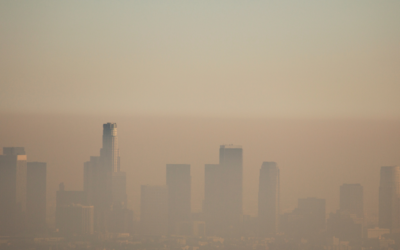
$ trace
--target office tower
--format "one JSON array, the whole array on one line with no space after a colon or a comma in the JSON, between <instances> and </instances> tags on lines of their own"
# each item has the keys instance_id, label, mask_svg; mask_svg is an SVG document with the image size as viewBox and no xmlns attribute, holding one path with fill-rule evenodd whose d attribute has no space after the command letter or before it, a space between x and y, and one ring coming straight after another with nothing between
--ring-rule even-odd
<instances>
[{"instance_id":1,"label":"office tower","mask_svg":"<svg viewBox=\"0 0 400 250\"><path fill-rule=\"evenodd\" d=\"M117 132L117 123L107 123L103 125L103 135L102 146L99 157L91 157L89 161L84 163L84 187L87 197L88 204L94 206L94 211L95 231L103 232L110 231L116 231L120 232L127 228L124 223L118 223L118 221L128 220L132 222L129 218L133 218L132 211L127 209L126 180L126 173L120 171L120 162Z\"/></svg>"},{"instance_id":2,"label":"office tower","mask_svg":"<svg viewBox=\"0 0 400 250\"><path fill-rule=\"evenodd\" d=\"M243 212L242 210L243 180L243 169L242 150L242 146L230 145L221 145L219 155L220 156L219 161L220 166L223 168L224 176L223 174L224 185L223 189L225 206L227 218L228 223L236 223L240 221Z\"/></svg>"},{"instance_id":3,"label":"office tower","mask_svg":"<svg viewBox=\"0 0 400 250\"><path fill-rule=\"evenodd\" d=\"M343 213L345 211L351 214L357 215L357 217L362 218L364 217L363 204L363 187L359 184L343 184L340 188L340 209Z\"/></svg>"},{"instance_id":4,"label":"office tower","mask_svg":"<svg viewBox=\"0 0 400 250\"><path fill-rule=\"evenodd\" d=\"M400 195L400 166L385 166L380 168L380 176L379 199L379 227L391 229L392 233L394 232L398 232L400 228L399 222L400 222L399 212L400 208L400 201L399 203Z\"/></svg>"},{"instance_id":5,"label":"office tower","mask_svg":"<svg viewBox=\"0 0 400 250\"><path fill-rule=\"evenodd\" d=\"M243 213L242 210L242 195L243 169L242 150L241 146L229 145L221 145L219 152L219 165L207 164L205 170L205 197L204 204L207 234L220 235L237 235L241 234L242 227L240 225Z\"/></svg>"},{"instance_id":6,"label":"office tower","mask_svg":"<svg viewBox=\"0 0 400 250\"><path fill-rule=\"evenodd\" d=\"M11 235L21 231L25 228L24 221L26 213L27 171L27 157L23 147L5 147L3 150L3 155L0 155L0 235Z\"/></svg>"},{"instance_id":7,"label":"office tower","mask_svg":"<svg viewBox=\"0 0 400 250\"><path fill-rule=\"evenodd\" d=\"M206 229L207 235L221 235L223 231L222 224L222 219L224 212L222 189L223 184L222 182L223 174L222 169L219 164L205 164L205 181L204 185L205 189L204 198L203 208L204 216L206 223Z\"/></svg>"},{"instance_id":8,"label":"office tower","mask_svg":"<svg viewBox=\"0 0 400 250\"><path fill-rule=\"evenodd\" d=\"M280 205L280 173L278 168L275 162L263 162L260 171L259 182L258 205L258 212L259 232L260 236L268 237L275 236L278 231L279 227Z\"/></svg>"},{"instance_id":9,"label":"office tower","mask_svg":"<svg viewBox=\"0 0 400 250\"><path fill-rule=\"evenodd\" d=\"M60 233L65 236L69 236L77 234L78 235L90 235L94 233L93 227L94 215L94 206L86 206L79 204L69 204L71 205L66 205L58 207L58 212L59 218L57 227Z\"/></svg>"},{"instance_id":10,"label":"office tower","mask_svg":"<svg viewBox=\"0 0 400 250\"><path fill-rule=\"evenodd\" d=\"M117 132L117 124L115 123L106 123L108 124L103 124L103 133L102 148L100 151L100 156L103 160L103 164L104 164L106 169L111 172L118 172L120 168L119 163L120 162L119 155L118 141Z\"/></svg>"},{"instance_id":11,"label":"office tower","mask_svg":"<svg viewBox=\"0 0 400 250\"><path fill-rule=\"evenodd\" d=\"M42 233L46 231L46 193L47 171L46 162L28 162L27 165L27 228L30 233Z\"/></svg>"},{"instance_id":12,"label":"office tower","mask_svg":"<svg viewBox=\"0 0 400 250\"><path fill-rule=\"evenodd\" d=\"M324 230L326 225L326 203L325 199L311 198L306 198L302 199L298 199L298 209L300 210L304 217L306 222L306 226L305 230L309 231L310 233L314 232L318 232Z\"/></svg>"},{"instance_id":13,"label":"office tower","mask_svg":"<svg viewBox=\"0 0 400 250\"><path fill-rule=\"evenodd\" d=\"M170 234L177 234L177 228L179 223L185 221L190 221L191 217L191 183L190 164L166 164L166 182L168 190L168 229Z\"/></svg>"},{"instance_id":14,"label":"office tower","mask_svg":"<svg viewBox=\"0 0 400 250\"><path fill-rule=\"evenodd\" d=\"M166 235L168 231L168 191L166 186L155 186L141 185L141 213L140 217L141 227L141 233L147 235Z\"/></svg>"}]
</instances>

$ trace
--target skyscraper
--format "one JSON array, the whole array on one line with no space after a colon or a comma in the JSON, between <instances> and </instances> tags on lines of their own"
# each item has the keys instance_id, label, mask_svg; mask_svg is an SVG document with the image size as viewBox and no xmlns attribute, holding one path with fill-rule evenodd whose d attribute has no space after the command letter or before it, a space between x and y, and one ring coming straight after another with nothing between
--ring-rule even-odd
<instances>
[{"instance_id":1,"label":"skyscraper","mask_svg":"<svg viewBox=\"0 0 400 250\"><path fill-rule=\"evenodd\" d=\"M178 225L180 222L187 221L191 220L191 183L190 164L166 164L166 182L168 189L168 226L170 234L176 234Z\"/></svg>"},{"instance_id":2,"label":"skyscraper","mask_svg":"<svg viewBox=\"0 0 400 250\"><path fill-rule=\"evenodd\" d=\"M25 228L24 220L26 213L27 178L27 157L23 147L5 147L3 150L3 155L0 155L0 235L11 235L21 231Z\"/></svg>"},{"instance_id":3,"label":"skyscraper","mask_svg":"<svg viewBox=\"0 0 400 250\"><path fill-rule=\"evenodd\" d=\"M28 162L27 165L27 227L30 233L44 233L46 229L46 193L47 171L46 162Z\"/></svg>"},{"instance_id":4,"label":"skyscraper","mask_svg":"<svg viewBox=\"0 0 400 250\"><path fill-rule=\"evenodd\" d=\"M141 212L140 217L141 229L141 233L147 235L166 235L168 231L168 190L166 186L157 186L141 185Z\"/></svg>"},{"instance_id":5,"label":"skyscraper","mask_svg":"<svg viewBox=\"0 0 400 250\"><path fill-rule=\"evenodd\" d=\"M103 131L102 148L100 151L100 157L102 158L104 166L108 171L113 172L119 172L120 168L120 164L118 143L117 130L117 124L115 123L105 123L107 124L103 124Z\"/></svg>"},{"instance_id":6,"label":"skyscraper","mask_svg":"<svg viewBox=\"0 0 400 250\"><path fill-rule=\"evenodd\" d=\"M221 145L219 152L219 165L211 164L213 165L207 164L205 170L205 195L204 208L205 210L207 223L212 223L206 226L208 234L225 235L237 235L241 234L241 227L240 225L243 213L242 207L243 181L243 166L242 147L234 145Z\"/></svg>"},{"instance_id":7,"label":"skyscraper","mask_svg":"<svg viewBox=\"0 0 400 250\"><path fill-rule=\"evenodd\" d=\"M95 231L103 232L110 231L116 231L121 232L124 230L118 226L125 223L115 223L118 221L122 221L127 218L132 218L131 211L127 211L126 178L126 173L120 171L120 161L118 144L117 123L105 123L103 127L102 147L100 151L100 156L91 157L89 161L84 163L84 190L87 196L87 204L94 206L94 224ZM125 214L128 216L122 217L118 216ZM126 228L126 226L120 226Z\"/></svg>"},{"instance_id":8,"label":"skyscraper","mask_svg":"<svg viewBox=\"0 0 400 250\"><path fill-rule=\"evenodd\" d=\"M274 236L278 232L280 211L280 171L275 162L263 162L260 171L259 182L258 205L258 212L259 232L260 236L269 237Z\"/></svg>"},{"instance_id":9,"label":"skyscraper","mask_svg":"<svg viewBox=\"0 0 400 250\"><path fill-rule=\"evenodd\" d=\"M364 217L363 202L363 187L359 184L343 184L340 188L340 210L343 212L347 212L351 214L357 215L357 217L362 218Z\"/></svg>"},{"instance_id":10,"label":"skyscraper","mask_svg":"<svg viewBox=\"0 0 400 250\"><path fill-rule=\"evenodd\" d=\"M380 176L379 199L379 228L389 228L393 232L398 232L400 228L400 192L400 166L385 166L380 168Z\"/></svg>"}]
</instances>

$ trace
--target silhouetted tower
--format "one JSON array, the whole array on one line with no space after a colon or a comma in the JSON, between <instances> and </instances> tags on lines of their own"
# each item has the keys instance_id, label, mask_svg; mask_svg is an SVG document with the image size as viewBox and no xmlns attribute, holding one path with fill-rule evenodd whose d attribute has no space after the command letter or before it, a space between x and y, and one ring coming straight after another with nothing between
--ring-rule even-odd
<instances>
[{"instance_id":1,"label":"silhouetted tower","mask_svg":"<svg viewBox=\"0 0 400 250\"><path fill-rule=\"evenodd\" d=\"M119 172L120 166L118 142L117 131L117 124L115 123L105 123L107 124L103 124L103 133L102 148L100 151L100 156L102 159L104 166L108 171L113 172Z\"/></svg>"},{"instance_id":2,"label":"silhouetted tower","mask_svg":"<svg viewBox=\"0 0 400 250\"><path fill-rule=\"evenodd\" d=\"M27 184L27 157L23 147L3 147L3 155L0 155L0 235L11 235L22 231L25 227Z\"/></svg>"},{"instance_id":3,"label":"silhouetted tower","mask_svg":"<svg viewBox=\"0 0 400 250\"><path fill-rule=\"evenodd\" d=\"M400 166L385 166L381 167L380 174L379 200L379 228L387 228L391 229L391 232L394 233L398 232L400 228L400 200Z\"/></svg>"},{"instance_id":4,"label":"silhouetted tower","mask_svg":"<svg viewBox=\"0 0 400 250\"><path fill-rule=\"evenodd\" d=\"M363 187L359 184L343 184L340 188L340 210L343 212L347 212L351 214L357 215L358 218L363 218L364 216L363 203Z\"/></svg>"},{"instance_id":5,"label":"silhouetted tower","mask_svg":"<svg viewBox=\"0 0 400 250\"><path fill-rule=\"evenodd\" d=\"M205 170L205 197L204 204L205 214L208 225L206 225L207 233L214 235L240 235L242 232L241 222L243 213L242 206L243 184L243 166L242 147L234 145L221 145L219 152L219 164L207 164Z\"/></svg>"},{"instance_id":6,"label":"silhouetted tower","mask_svg":"<svg viewBox=\"0 0 400 250\"><path fill-rule=\"evenodd\" d=\"M46 224L46 193L47 171L47 167L45 162L28 162L27 165L27 227L29 232L37 234L44 233L47 227Z\"/></svg>"},{"instance_id":7,"label":"silhouetted tower","mask_svg":"<svg viewBox=\"0 0 400 250\"><path fill-rule=\"evenodd\" d=\"M280 206L280 171L275 162L263 162L260 171L259 182L258 205L258 212L259 232L260 236L269 237L275 236L278 231L279 226Z\"/></svg>"},{"instance_id":8,"label":"silhouetted tower","mask_svg":"<svg viewBox=\"0 0 400 250\"><path fill-rule=\"evenodd\" d=\"M140 218L141 228L140 233L147 235L166 235L168 231L168 190L166 186L157 186L141 185L141 209Z\"/></svg>"},{"instance_id":9,"label":"silhouetted tower","mask_svg":"<svg viewBox=\"0 0 400 250\"><path fill-rule=\"evenodd\" d=\"M191 217L191 183L190 164L166 164L166 182L168 189L168 226L170 234L177 234L177 229L178 223L185 221L190 221Z\"/></svg>"}]
</instances>

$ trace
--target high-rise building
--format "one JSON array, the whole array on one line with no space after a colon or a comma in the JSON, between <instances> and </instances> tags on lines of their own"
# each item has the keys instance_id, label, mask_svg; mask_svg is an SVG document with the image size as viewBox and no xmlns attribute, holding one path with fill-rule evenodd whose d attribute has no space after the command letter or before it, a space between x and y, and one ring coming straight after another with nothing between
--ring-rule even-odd
<instances>
[{"instance_id":1,"label":"high-rise building","mask_svg":"<svg viewBox=\"0 0 400 250\"><path fill-rule=\"evenodd\" d=\"M230 221L234 223L239 221L243 213L242 197L243 195L243 164L242 147L237 145L221 145L219 155L220 156L219 161L220 166L223 168L224 176L224 192L225 208L227 209L225 212L228 217L228 221Z\"/></svg>"},{"instance_id":2,"label":"high-rise building","mask_svg":"<svg viewBox=\"0 0 400 250\"><path fill-rule=\"evenodd\" d=\"M380 168L380 176L379 199L379 228L387 228L394 232L399 232L400 228L400 166L385 166Z\"/></svg>"},{"instance_id":3,"label":"high-rise building","mask_svg":"<svg viewBox=\"0 0 400 250\"><path fill-rule=\"evenodd\" d=\"M47 171L46 162L28 162L27 165L27 228L30 233L44 233L47 227L46 224L46 193Z\"/></svg>"},{"instance_id":4,"label":"high-rise building","mask_svg":"<svg viewBox=\"0 0 400 250\"><path fill-rule=\"evenodd\" d=\"M140 218L141 228L140 233L147 235L167 235L168 231L168 188L165 186L157 186L141 185L141 203Z\"/></svg>"},{"instance_id":5,"label":"high-rise building","mask_svg":"<svg viewBox=\"0 0 400 250\"><path fill-rule=\"evenodd\" d=\"M103 133L102 148L100 151L100 157L102 157L103 162L104 166L108 171L113 172L118 172L120 169L119 148L118 148L117 125L116 123L105 123L107 124L103 124Z\"/></svg>"},{"instance_id":6,"label":"high-rise building","mask_svg":"<svg viewBox=\"0 0 400 250\"><path fill-rule=\"evenodd\" d=\"M351 214L357 215L357 217L362 218L364 217L363 204L363 187L359 184L343 184L340 188L340 210L343 212L347 211L350 215Z\"/></svg>"},{"instance_id":7,"label":"high-rise building","mask_svg":"<svg viewBox=\"0 0 400 250\"><path fill-rule=\"evenodd\" d=\"M260 171L259 182L258 205L258 211L259 233L261 236L268 237L274 236L278 231L279 227L280 205L280 171L275 162L263 162Z\"/></svg>"},{"instance_id":8,"label":"high-rise building","mask_svg":"<svg viewBox=\"0 0 400 250\"><path fill-rule=\"evenodd\" d=\"M170 234L176 234L178 230L177 230L179 222L187 221L191 221L191 183L190 164L166 164L166 182L168 189L168 228Z\"/></svg>"},{"instance_id":9,"label":"high-rise building","mask_svg":"<svg viewBox=\"0 0 400 250\"><path fill-rule=\"evenodd\" d=\"M0 155L0 235L11 235L22 231L25 227L26 206L27 190L27 157L23 147L5 147L3 150L3 155Z\"/></svg>"},{"instance_id":10,"label":"high-rise building","mask_svg":"<svg viewBox=\"0 0 400 250\"><path fill-rule=\"evenodd\" d=\"M99 157L91 157L89 161L84 163L84 189L87 196L87 204L94 206L94 223L95 231L104 232L108 231L121 232L126 228L125 223L118 223L115 221L121 221L127 218L133 218L132 211L127 211L126 178L126 173L120 171L120 162L117 132L117 123L107 123L103 125L103 135L102 146ZM127 216L118 216L123 214ZM120 229L118 225L122 225Z\"/></svg>"},{"instance_id":11,"label":"high-rise building","mask_svg":"<svg viewBox=\"0 0 400 250\"><path fill-rule=\"evenodd\" d=\"M243 213L242 206L243 182L243 168L242 147L234 145L221 145L219 152L219 165L207 164L205 171L205 195L204 206L205 212L207 233L217 235L240 235L242 230L241 223Z\"/></svg>"}]
</instances>

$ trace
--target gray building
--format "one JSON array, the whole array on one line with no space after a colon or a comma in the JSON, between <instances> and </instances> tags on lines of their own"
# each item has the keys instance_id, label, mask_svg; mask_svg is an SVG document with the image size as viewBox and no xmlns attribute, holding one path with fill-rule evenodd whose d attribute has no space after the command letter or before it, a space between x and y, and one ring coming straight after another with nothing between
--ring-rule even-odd
<instances>
[{"instance_id":1,"label":"gray building","mask_svg":"<svg viewBox=\"0 0 400 250\"><path fill-rule=\"evenodd\" d=\"M191 221L191 181L190 164L166 164L166 182L168 190L168 229L170 234L176 234L178 230L177 229L180 222L187 221Z\"/></svg>"},{"instance_id":2,"label":"gray building","mask_svg":"<svg viewBox=\"0 0 400 250\"><path fill-rule=\"evenodd\" d=\"M379 228L387 228L394 232L399 232L400 230L400 166L385 166L380 168L380 175L379 198Z\"/></svg>"},{"instance_id":3,"label":"gray building","mask_svg":"<svg viewBox=\"0 0 400 250\"><path fill-rule=\"evenodd\" d=\"M3 150L3 155L0 155L0 235L12 235L22 231L25 227L26 206L27 190L27 157L23 147L5 147Z\"/></svg>"},{"instance_id":4,"label":"gray building","mask_svg":"<svg viewBox=\"0 0 400 250\"><path fill-rule=\"evenodd\" d=\"M280 171L275 162L263 162L260 171L259 182L258 205L258 212L259 234L261 236L267 237L271 237L275 236L278 231L279 227L280 207Z\"/></svg>"},{"instance_id":5,"label":"gray building","mask_svg":"<svg viewBox=\"0 0 400 250\"><path fill-rule=\"evenodd\" d=\"M27 228L30 233L39 234L46 232L47 227L46 222L46 193L47 171L47 167L45 162L28 162L27 165Z\"/></svg>"}]
</instances>

